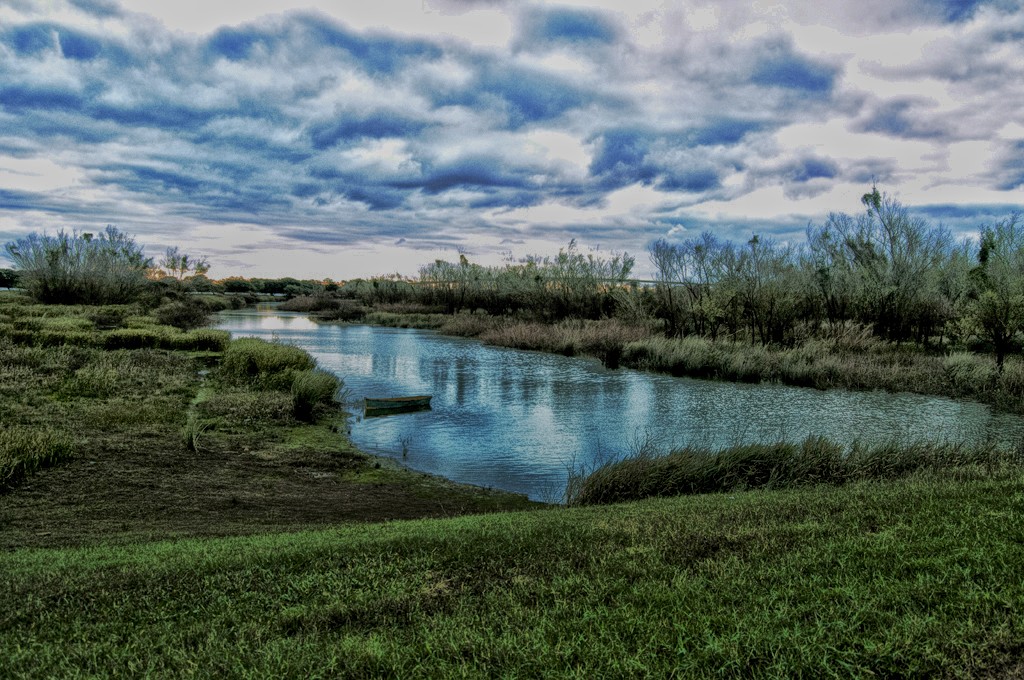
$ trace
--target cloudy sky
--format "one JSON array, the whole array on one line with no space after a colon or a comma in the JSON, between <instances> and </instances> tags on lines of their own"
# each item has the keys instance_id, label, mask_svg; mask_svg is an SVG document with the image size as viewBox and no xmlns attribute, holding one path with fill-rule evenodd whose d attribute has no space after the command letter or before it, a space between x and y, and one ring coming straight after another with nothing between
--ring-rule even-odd
<instances>
[{"instance_id":1,"label":"cloudy sky","mask_svg":"<svg viewBox=\"0 0 1024 680\"><path fill-rule=\"evenodd\" d=\"M757 233L800 243L806 226L834 211L856 212L872 181L924 216L965 235L1024 206L1024 0L799 0L771 2L624 0L546 3L493 0L251 0L231 3L202 0L0 0L0 240L6 242L34 231L93 230L115 223L158 256L168 244L210 257L213 278L232 275L348 278L393 272L415 274L418 265L465 250L476 262L497 263L503 255L552 254L574 237L584 246L636 254L639 274L650 270L645 247L656 238L686 239L708 229L737 242Z\"/></svg>"}]
</instances>

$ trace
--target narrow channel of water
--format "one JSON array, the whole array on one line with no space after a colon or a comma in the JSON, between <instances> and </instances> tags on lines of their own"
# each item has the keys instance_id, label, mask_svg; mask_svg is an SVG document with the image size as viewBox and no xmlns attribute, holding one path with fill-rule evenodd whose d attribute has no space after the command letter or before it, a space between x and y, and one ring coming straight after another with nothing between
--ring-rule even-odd
<instances>
[{"instance_id":1,"label":"narrow channel of water","mask_svg":"<svg viewBox=\"0 0 1024 680\"><path fill-rule=\"evenodd\" d=\"M457 481L523 493L536 500L559 501L571 466L590 465L624 455L648 441L663 450L690 443L717 447L752 441L800 440L814 434L844 442L904 439L998 440L1015 443L1024 437L1024 418L994 412L982 404L921 395L817 390L773 385L750 385L677 378L625 369L606 370L598 361L485 346L474 340L445 337L429 331L358 326L319 325L300 314L252 309L223 312L218 326L237 336L251 336L291 343L308 351L321 366L341 376L352 398L433 394L433 410L378 418L362 418L360 406L352 405L351 441L363 450L396 458L415 469L446 476Z\"/></svg>"}]
</instances>

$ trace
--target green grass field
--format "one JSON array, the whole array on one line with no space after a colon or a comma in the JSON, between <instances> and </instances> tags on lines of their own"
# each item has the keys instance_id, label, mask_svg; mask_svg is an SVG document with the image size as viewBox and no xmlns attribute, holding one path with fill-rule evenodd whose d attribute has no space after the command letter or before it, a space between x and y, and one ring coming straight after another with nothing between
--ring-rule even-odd
<instances>
[{"instance_id":1,"label":"green grass field","mask_svg":"<svg viewBox=\"0 0 1024 680\"><path fill-rule=\"evenodd\" d=\"M1019 677L1024 670L1024 578L1024 477L985 482L921 475L911 480L652 500L623 505L352 526L313 532L81 549L26 550L0 555L0 654L8 676L401 677Z\"/></svg>"}]
</instances>

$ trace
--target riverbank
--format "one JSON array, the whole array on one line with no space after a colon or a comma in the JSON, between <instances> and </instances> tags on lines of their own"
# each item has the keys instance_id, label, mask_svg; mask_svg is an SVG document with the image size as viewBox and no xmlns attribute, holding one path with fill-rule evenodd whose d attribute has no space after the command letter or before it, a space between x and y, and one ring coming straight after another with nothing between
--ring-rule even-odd
<instances>
[{"instance_id":1,"label":"riverbank","mask_svg":"<svg viewBox=\"0 0 1024 680\"><path fill-rule=\"evenodd\" d=\"M1022 477L984 481L918 476L898 482L659 499L622 505L340 527L310 532L0 554L0 648L6 672L16 676L110 675L299 677L633 677L1016 677L1022 673L1024 588L1017 569L1024 558Z\"/></svg>"},{"instance_id":2,"label":"riverbank","mask_svg":"<svg viewBox=\"0 0 1024 680\"><path fill-rule=\"evenodd\" d=\"M610 367L626 367L684 377L751 383L765 382L820 389L878 390L915 393L979 401L1006 412L1024 414L1024 361L1018 356L1007 357L1003 372L998 371L994 357L964 350L941 353L905 343L899 345L875 339L861 329L851 328L824 339L811 339L791 348L692 337L673 339L662 337L651 324L623 322L617 319L568 321L552 324L479 314L444 314L401 311L370 311L351 321L383 326L431 329L447 335L476 338L487 344L553 353L596 357ZM314 311L310 317L333 321L330 315L318 317Z\"/></svg>"},{"instance_id":3,"label":"riverbank","mask_svg":"<svg viewBox=\"0 0 1024 680\"><path fill-rule=\"evenodd\" d=\"M291 385L232 384L219 379L216 367L228 342L227 333L205 329L185 331L162 325L136 307L87 308L35 305L17 294L2 294L0 306L0 549L111 544L200 536L224 536L309 529L342 523L445 516L537 507L523 497L462 485L408 470L356 450L345 438L346 420L341 410L324 409L314 423L302 419Z\"/></svg>"}]
</instances>

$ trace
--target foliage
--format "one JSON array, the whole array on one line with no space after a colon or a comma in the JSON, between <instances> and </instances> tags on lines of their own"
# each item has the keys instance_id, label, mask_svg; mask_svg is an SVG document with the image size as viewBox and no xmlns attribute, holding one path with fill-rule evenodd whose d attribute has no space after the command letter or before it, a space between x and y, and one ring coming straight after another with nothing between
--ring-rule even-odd
<instances>
[{"instance_id":1,"label":"foliage","mask_svg":"<svg viewBox=\"0 0 1024 680\"><path fill-rule=\"evenodd\" d=\"M151 263L135 240L111 225L97 237L90 233L68 233L61 231L55 236L33 234L6 244L6 251L19 270L20 283L36 300L46 303L75 304L102 304L130 302L138 297L146 283L145 272Z\"/></svg>"},{"instance_id":2,"label":"foliage","mask_svg":"<svg viewBox=\"0 0 1024 680\"><path fill-rule=\"evenodd\" d=\"M181 281L190 276L204 276L209 270L209 264L206 257L194 257L182 252L176 247L168 247L159 264L174 278Z\"/></svg>"},{"instance_id":3,"label":"foliage","mask_svg":"<svg viewBox=\"0 0 1024 680\"><path fill-rule=\"evenodd\" d=\"M966 302L966 321L978 335L991 342L996 358L998 370L1002 372L1006 354L1011 350L1014 339L1020 331L1024 330L1024 232L1019 214L982 230L977 259L979 264L970 272L971 288Z\"/></svg>"},{"instance_id":4,"label":"foliage","mask_svg":"<svg viewBox=\"0 0 1024 680\"><path fill-rule=\"evenodd\" d=\"M13 288L19 286L19 273L14 270L6 268L0 268L0 288Z\"/></svg>"}]
</instances>

